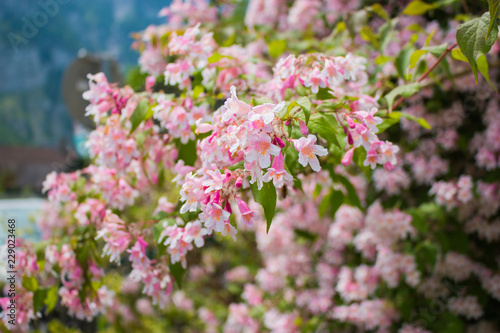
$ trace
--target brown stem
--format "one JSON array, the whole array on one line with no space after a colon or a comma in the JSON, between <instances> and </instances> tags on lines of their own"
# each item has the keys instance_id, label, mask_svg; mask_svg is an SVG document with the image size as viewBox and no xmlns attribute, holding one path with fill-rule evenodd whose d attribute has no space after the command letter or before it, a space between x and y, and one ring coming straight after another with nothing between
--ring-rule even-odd
<instances>
[{"instance_id":1,"label":"brown stem","mask_svg":"<svg viewBox=\"0 0 500 333\"><path fill-rule=\"evenodd\" d=\"M452 50L457 46L457 42L454 43L454 44L450 46L441 54L433 65L424 73L421 76L416 82L419 83L427 77L430 73L439 63L446 55L446 54ZM405 97L401 97L393 106L392 109L396 108L404 101Z\"/></svg>"},{"instance_id":2,"label":"brown stem","mask_svg":"<svg viewBox=\"0 0 500 333\"><path fill-rule=\"evenodd\" d=\"M466 14L470 14L470 10L467 4L467 0L462 0L461 3L462 1L463 8Z\"/></svg>"}]
</instances>

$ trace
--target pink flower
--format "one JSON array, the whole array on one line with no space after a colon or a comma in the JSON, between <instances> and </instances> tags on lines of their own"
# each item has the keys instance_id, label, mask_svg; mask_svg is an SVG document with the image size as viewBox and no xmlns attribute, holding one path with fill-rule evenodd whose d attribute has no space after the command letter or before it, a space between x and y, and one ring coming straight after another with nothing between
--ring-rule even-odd
<instances>
[{"instance_id":1,"label":"pink flower","mask_svg":"<svg viewBox=\"0 0 500 333\"><path fill-rule=\"evenodd\" d=\"M131 261L133 266L148 266L149 264L149 260L147 257L145 252L147 247L147 243L140 237L138 237L136 244L129 250L126 251L130 253L129 261L130 260Z\"/></svg>"},{"instance_id":2,"label":"pink flower","mask_svg":"<svg viewBox=\"0 0 500 333\"><path fill-rule=\"evenodd\" d=\"M321 73L324 77L326 77L331 87L335 85L339 82L342 82L344 73L343 69L335 62L329 59L328 58L325 62L325 66Z\"/></svg>"},{"instance_id":3,"label":"pink flower","mask_svg":"<svg viewBox=\"0 0 500 333\"><path fill-rule=\"evenodd\" d=\"M252 111L249 115L249 120L253 122L259 120L260 120L265 124L271 123L274 119L276 114L278 114L282 111L285 106L285 102L281 102L276 105L267 103L253 107Z\"/></svg>"},{"instance_id":4,"label":"pink flower","mask_svg":"<svg viewBox=\"0 0 500 333\"><path fill-rule=\"evenodd\" d=\"M201 225L200 221L195 221L197 222L188 222L185 227L184 239L186 242L190 242L194 240L195 245L198 247L202 247L204 244L204 240L203 236L207 235L208 234L208 230L206 228L202 228Z\"/></svg>"},{"instance_id":5,"label":"pink flower","mask_svg":"<svg viewBox=\"0 0 500 333\"><path fill-rule=\"evenodd\" d=\"M255 212L250 209L246 202L245 202L238 197L236 197L238 208L242 216L242 221L243 221L250 226L254 224L252 223L258 219L258 217Z\"/></svg>"},{"instance_id":6,"label":"pink flower","mask_svg":"<svg viewBox=\"0 0 500 333\"><path fill-rule=\"evenodd\" d=\"M229 232L229 234L234 241L236 241L236 237L237 231L231 224L229 221L226 221L224 228L221 232L221 235L226 236Z\"/></svg>"},{"instance_id":7,"label":"pink flower","mask_svg":"<svg viewBox=\"0 0 500 333\"><path fill-rule=\"evenodd\" d=\"M158 205L154 212L154 214L158 214L160 212L172 213L175 209L176 205L173 203L169 202L167 198L163 196L161 197L160 197L158 201Z\"/></svg>"},{"instance_id":8,"label":"pink flower","mask_svg":"<svg viewBox=\"0 0 500 333\"><path fill-rule=\"evenodd\" d=\"M301 165L305 167L309 164L313 170L317 172L321 170L321 167L317 158L316 155L321 156L327 155L328 151L323 146L313 144L318 140L314 135L308 135L308 138L303 137L297 140L293 140L294 146L299 153L299 158L298 160Z\"/></svg>"},{"instance_id":9,"label":"pink flower","mask_svg":"<svg viewBox=\"0 0 500 333\"><path fill-rule=\"evenodd\" d=\"M231 97L227 99L224 105L226 110L223 114L222 121L228 121L231 117L231 116L235 114L242 115L248 114L252 110L250 105L249 105L244 102L239 100L236 93L236 87L231 85L230 91Z\"/></svg>"},{"instance_id":10,"label":"pink flower","mask_svg":"<svg viewBox=\"0 0 500 333\"><path fill-rule=\"evenodd\" d=\"M352 163L354 149L356 148L352 147L354 148L349 149L344 156L341 161L341 163L345 166L350 165L348 164Z\"/></svg>"},{"instance_id":11,"label":"pink flower","mask_svg":"<svg viewBox=\"0 0 500 333\"><path fill-rule=\"evenodd\" d=\"M222 208L219 204L215 203L209 203L204 210L204 212L199 215L200 220L204 222L205 227L209 230L214 230L217 232L223 232L225 229L225 222L229 219L230 213Z\"/></svg>"},{"instance_id":12,"label":"pink flower","mask_svg":"<svg viewBox=\"0 0 500 333\"><path fill-rule=\"evenodd\" d=\"M250 146L247 151L246 156L246 160L249 162L258 161L261 168L266 168L270 166L271 162L271 155L277 156L281 151L279 147L271 143L271 139L269 135L264 133L261 133L257 135L250 138Z\"/></svg>"},{"instance_id":13,"label":"pink flower","mask_svg":"<svg viewBox=\"0 0 500 333\"><path fill-rule=\"evenodd\" d=\"M263 177L263 182L269 182L272 178L273 183L276 188L282 188L285 182L292 182L293 178L284 168L284 158L280 150L279 155L274 158L273 162L272 167L267 170L267 173Z\"/></svg>"},{"instance_id":14,"label":"pink flower","mask_svg":"<svg viewBox=\"0 0 500 333\"><path fill-rule=\"evenodd\" d=\"M372 169L376 169L375 168L377 164L378 154L375 149L371 148L367 153L367 155L365 160L363 163L364 166L370 166L371 168Z\"/></svg>"},{"instance_id":15,"label":"pink flower","mask_svg":"<svg viewBox=\"0 0 500 333\"><path fill-rule=\"evenodd\" d=\"M324 88L326 87L326 83L325 79L316 66L314 69L307 80L305 80L304 85L306 87L311 87L311 92L315 94L319 92L319 87Z\"/></svg>"},{"instance_id":16,"label":"pink flower","mask_svg":"<svg viewBox=\"0 0 500 333\"><path fill-rule=\"evenodd\" d=\"M378 131L377 125L382 123L382 119L380 117L374 116L375 114L378 110L377 108L372 108L370 112L364 111L357 111L352 113L357 116L358 119L362 120L365 124L373 133L377 133Z\"/></svg>"},{"instance_id":17,"label":"pink flower","mask_svg":"<svg viewBox=\"0 0 500 333\"><path fill-rule=\"evenodd\" d=\"M201 183L203 185L208 187L205 189L205 193L208 193L214 191L221 190L222 188L223 182L225 178L225 175L222 175L219 169L218 169L214 171L211 170L207 171L207 175L208 175L212 178Z\"/></svg>"},{"instance_id":18,"label":"pink flower","mask_svg":"<svg viewBox=\"0 0 500 333\"><path fill-rule=\"evenodd\" d=\"M274 67L274 72L283 80L294 74L295 70L295 64L296 60L295 55L290 55L285 58L280 58L275 68Z\"/></svg>"},{"instance_id":19,"label":"pink flower","mask_svg":"<svg viewBox=\"0 0 500 333\"><path fill-rule=\"evenodd\" d=\"M306 124L303 120L299 120L299 125L300 131L302 135L306 136L310 133L309 132L308 128Z\"/></svg>"},{"instance_id":20,"label":"pink flower","mask_svg":"<svg viewBox=\"0 0 500 333\"><path fill-rule=\"evenodd\" d=\"M103 248L103 252L102 256L110 255L110 262L116 262L119 266L120 262L120 257L121 253L127 249L130 242L131 238L130 234L126 231L125 224L118 216L114 214L110 211L108 211L104 223L104 227L97 234L96 239L103 238L106 243L105 247Z\"/></svg>"},{"instance_id":21,"label":"pink flower","mask_svg":"<svg viewBox=\"0 0 500 333\"><path fill-rule=\"evenodd\" d=\"M146 78L146 82L145 85L146 91L152 91L152 87L155 85L156 81L156 77L154 76L149 76Z\"/></svg>"},{"instance_id":22,"label":"pink flower","mask_svg":"<svg viewBox=\"0 0 500 333\"><path fill-rule=\"evenodd\" d=\"M252 284L247 283L244 287L244 291L241 298L245 299L250 306L257 306L261 304L262 304L263 298L263 293L259 288Z\"/></svg>"}]
</instances>

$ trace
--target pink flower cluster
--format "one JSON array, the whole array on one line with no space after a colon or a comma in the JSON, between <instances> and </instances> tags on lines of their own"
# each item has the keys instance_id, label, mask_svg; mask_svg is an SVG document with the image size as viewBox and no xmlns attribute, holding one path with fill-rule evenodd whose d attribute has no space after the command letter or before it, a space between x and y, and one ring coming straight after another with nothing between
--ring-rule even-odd
<instances>
[{"instance_id":1,"label":"pink flower cluster","mask_svg":"<svg viewBox=\"0 0 500 333\"><path fill-rule=\"evenodd\" d=\"M172 263L181 262L184 268L186 268L186 261L185 256L189 250L193 249L191 242L193 242L198 247L202 247L204 244L204 236L208 234L208 230L202 227L200 221L189 222L183 227L178 227L177 225L169 226L166 220L163 224L164 229L160 235L158 242L161 243L165 238L164 245L169 246L167 251L170 255L170 259Z\"/></svg>"},{"instance_id":2,"label":"pink flower cluster","mask_svg":"<svg viewBox=\"0 0 500 333\"><path fill-rule=\"evenodd\" d=\"M33 292L25 289L19 276L35 277L39 269L37 262L37 258L31 246L18 238L15 244L15 269L16 273L13 280L11 273L7 273L7 279L2 291L5 297L0 297L0 307L2 311L0 314L0 319L7 329L16 330L14 329L26 330L28 329L30 321L41 315L40 313L35 313L33 307ZM14 271L6 265L12 264L12 252L9 252L9 248L6 243L0 249L0 258L4 264L3 267L5 271ZM12 305L11 300L15 301L15 326L10 323L13 317L10 317Z\"/></svg>"},{"instance_id":3,"label":"pink flower cluster","mask_svg":"<svg viewBox=\"0 0 500 333\"><path fill-rule=\"evenodd\" d=\"M250 0L245 17L245 24L250 28L256 28L260 26L267 26L273 28L277 27L280 31L291 30L299 30L303 31L312 30L318 35L323 36L327 35L329 31L337 19L356 9L360 6L360 1L328 0L296 0L291 3L285 0L274 0L270 1L264 0ZM322 19L324 15L326 20Z\"/></svg>"},{"instance_id":4,"label":"pink flower cluster","mask_svg":"<svg viewBox=\"0 0 500 333\"><path fill-rule=\"evenodd\" d=\"M344 127L345 141L351 147L342 161L345 166L352 162L354 149L362 146L366 151L366 158L363 164L374 169L377 164L383 165L387 170L392 170L397 163L396 153L400 149L388 141L380 141L376 134L378 130L377 125L381 123L382 119L374 114L378 111L376 101L362 91L367 80L365 58L348 54L344 57L326 57L322 55L313 55L301 56L297 58L293 55L280 59L274 69L274 79L267 85L273 87L268 91L277 91L281 93L270 97L279 98L284 96L287 89L294 89L298 84L310 88L313 94L317 94L320 88L328 88L329 93L337 99L353 97L357 99L346 104L335 112L335 120ZM318 102L318 110L322 110L322 103Z\"/></svg>"},{"instance_id":5,"label":"pink flower cluster","mask_svg":"<svg viewBox=\"0 0 500 333\"><path fill-rule=\"evenodd\" d=\"M129 260L132 264L132 271L129 276L134 282L141 282L144 284L143 293L151 297L153 301L153 305L157 305L163 309L166 305L170 303L173 286L173 282L170 273L163 257L157 262L149 259L146 255L146 249L148 244L142 237L137 237L137 241L131 249L126 251L130 253Z\"/></svg>"},{"instance_id":6,"label":"pink flower cluster","mask_svg":"<svg viewBox=\"0 0 500 333\"><path fill-rule=\"evenodd\" d=\"M471 177L462 175L456 184L449 182L440 181L433 184L429 192L431 194L435 194L437 203L445 206L449 209L456 207L461 204L466 204L473 199L473 183Z\"/></svg>"},{"instance_id":7,"label":"pink flower cluster","mask_svg":"<svg viewBox=\"0 0 500 333\"><path fill-rule=\"evenodd\" d=\"M217 22L217 8L210 5L208 0L174 0L169 6L162 9L159 13L160 16L168 17L168 26L173 29L179 29L185 26L192 26L198 23L204 23Z\"/></svg>"},{"instance_id":8,"label":"pink flower cluster","mask_svg":"<svg viewBox=\"0 0 500 333\"><path fill-rule=\"evenodd\" d=\"M413 255L396 252L393 248L414 233L410 216L399 211L384 211L378 201L369 207L365 216L358 208L341 204L335 215L333 222L326 216L321 217L317 205L327 193L333 184L322 172L310 174L302 179L304 193L297 191L279 202L280 211L275 217L272 227L266 235L265 225L260 223L256 224L257 244L266 265L256 273L254 284L246 284L242 296L248 306L257 309L265 306L264 325L271 330L276 329L271 322L267 321L268 313L274 311L271 306L284 299L296 309L315 315L327 315L329 318L353 324L362 328L386 330L397 318L397 313L388 300L376 297L376 293L383 280L389 288L398 288L402 276L405 276L407 285L416 286L420 283L420 274ZM353 248L358 251L367 263L351 267L347 265L346 256ZM297 241L297 230L313 234L317 237L307 246L302 242ZM251 322L255 317L245 314L246 321ZM344 305L336 304L336 297L340 297ZM231 313L226 325L232 324L233 320ZM294 313L281 314L293 319ZM293 325L282 331L294 331ZM316 194L318 190L316 184L321 184L321 190ZM341 192L346 190L341 187L337 187ZM308 283L315 280L318 285ZM360 193L365 189L361 186ZM243 304L237 305L243 309Z\"/></svg>"}]
</instances>

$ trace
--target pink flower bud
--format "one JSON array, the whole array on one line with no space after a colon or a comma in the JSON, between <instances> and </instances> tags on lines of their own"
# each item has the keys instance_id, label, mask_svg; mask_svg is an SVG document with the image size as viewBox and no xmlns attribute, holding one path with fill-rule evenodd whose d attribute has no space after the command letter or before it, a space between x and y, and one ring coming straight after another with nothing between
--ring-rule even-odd
<instances>
[{"instance_id":1,"label":"pink flower bud","mask_svg":"<svg viewBox=\"0 0 500 333\"><path fill-rule=\"evenodd\" d=\"M273 141L273 144L277 145L281 148L285 147L285 143L278 137L275 137Z\"/></svg>"},{"instance_id":2,"label":"pink flower bud","mask_svg":"<svg viewBox=\"0 0 500 333\"><path fill-rule=\"evenodd\" d=\"M238 210L239 209L241 214L244 215L250 212L251 212L251 210L246 202L245 202L238 197L236 197L237 202L238 206Z\"/></svg>"},{"instance_id":3,"label":"pink flower bud","mask_svg":"<svg viewBox=\"0 0 500 333\"><path fill-rule=\"evenodd\" d=\"M394 169L394 165L389 162L385 162L387 163L383 163L385 164L383 165L386 170L388 171L392 171Z\"/></svg>"},{"instance_id":4,"label":"pink flower bud","mask_svg":"<svg viewBox=\"0 0 500 333\"><path fill-rule=\"evenodd\" d=\"M213 134L212 132L212 136L211 134L209 138L208 137L208 142L211 143L215 137L217 133L216 130Z\"/></svg>"},{"instance_id":5,"label":"pink flower bud","mask_svg":"<svg viewBox=\"0 0 500 333\"><path fill-rule=\"evenodd\" d=\"M197 134L204 133L211 131L215 128L212 124L206 123L202 123L197 125L196 132Z\"/></svg>"},{"instance_id":6,"label":"pink flower bud","mask_svg":"<svg viewBox=\"0 0 500 333\"><path fill-rule=\"evenodd\" d=\"M151 91L152 87L155 85L156 81L156 77L154 76L148 76L146 79L146 83L145 85L146 91Z\"/></svg>"},{"instance_id":7,"label":"pink flower bud","mask_svg":"<svg viewBox=\"0 0 500 333\"><path fill-rule=\"evenodd\" d=\"M214 196L213 194L212 197L211 202L213 203L217 203L217 205L220 201L220 191L216 191L218 192L215 192Z\"/></svg>"},{"instance_id":8,"label":"pink flower bud","mask_svg":"<svg viewBox=\"0 0 500 333\"><path fill-rule=\"evenodd\" d=\"M354 142L353 138L350 132L347 133L348 138L348 142L351 146L352 144L353 146Z\"/></svg>"},{"instance_id":9,"label":"pink flower bud","mask_svg":"<svg viewBox=\"0 0 500 333\"><path fill-rule=\"evenodd\" d=\"M242 178L240 177L238 177L235 183L235 185L237 188L241 188L242 186Z\"/></svg>"},{"instance_id":10,"label":"pink flower bud","mask_svg":"<svg viewBox=\"0 0 500 333\"><path fill-rule=\"evenodd\" d=\"M367 132L368 130L368 129L365 125L361 124L356 124L355 127L356 131L360 134L363 134Z\"/></svg>"},{"instance_id":11,"label":"pink flower bud","mask_svg":"<svg viewBox=\"0 0 500 333\"><path fill-rule=\"evenodd\" d=\"M225 207L224 208L227 212L232 213L232 209L230 203L229 205L229 201L228 200L225 204Z\"/></svg>"},{"instance_id":12,"label":"pink flower bud","mask_svg":"<svg viewBox=\"0 0 500 333\"><path fill-rule=\"evenodd\" d=\"M284 158L281 151L280 151L278 156L275 157L272 164L272 169L273 167L276 171L281 172L285 170L284 167Z\"/></svg>"},{"instance_id":13,"label":"pink flower bud","mask_svg":"<svg viewBox=\"0 0 500 333\"><path fill-rule=\"evenodd\" d=\"M291 119L290 119L286 121L285 124L286 126L290 126L291 124Z\"/></svg>"},{"instance_id":14,"label":"pink flower bud","mask_svg":"<svg viewBox=\"0 0 500 333\"><path fill-rule=\"evenodd\" d=\"M308 136L309 132L308 128L305 122L301 120L299 120L299 125L301 134L305 136Z\"/></svg>"},{"instance_id":15,"label":"pink flower bud","mask_svg":"<svg viewBox=\"0 0 500 333\"><path fill-rule=\"evenodd\" d=\"M226 170L225 175L225 179L224 177L223 183L226 183L230 181L232 177L232 175L230 171Z\"/></svg>"},{"instance_id":16,"label":"pink flower bud","mask_svg":"<svg viewBox=\"0 0 500 333\"><path fill-rule=\"evenodd\" d=\"M356 124L355 123L352 119L351 117L347 116L346 117L347 121L350 128L354 128Z\"/></svg>"},{"instance_id":17,"label":"pink flower bud","mask_svg":"<svg viewBox=\"0 0 500 333\"><path fill-rule=\"evenodd\" d=\"M350 149L349 149L344 156L341 161L341 163L345 166L351 164L353 157L353 153L355 148L354 147Z\"/></svg>"}]
</instances>

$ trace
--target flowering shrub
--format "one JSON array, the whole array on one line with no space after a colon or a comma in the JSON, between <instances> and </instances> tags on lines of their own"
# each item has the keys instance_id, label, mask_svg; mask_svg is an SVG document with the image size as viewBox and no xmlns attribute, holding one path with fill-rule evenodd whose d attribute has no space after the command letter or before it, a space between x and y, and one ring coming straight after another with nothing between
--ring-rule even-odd
<instances>
[{"instance_id":1,"label":"flowering shrub","mask_svg":"<svg viewBox=\"0 0 500 333\"><path fill-rule=\"evenodd\" d=\"M500 282L497 242L500 237L500 115L496 85L499 47L497 25L498 1L489 1L490 9L457 1L395 3L366 5L358 1L322 0L267 0L233 1L177 0L160 12L169 22L136 34L135 48L140 52L139 63L144 74L140 90L110 84L102 73L89 75L87 114L97 125L87 142L92 164L74 173L49 174L43 186L49 201L38 223L45 241L37 245L18 240L17 318L14 326L7 315L8 297L1 300L3 325L22 332L47 320L53 333L67 330L57 318L73 317L103 331L260 332L497 332Z\"/></svg>"}]
</instances>

